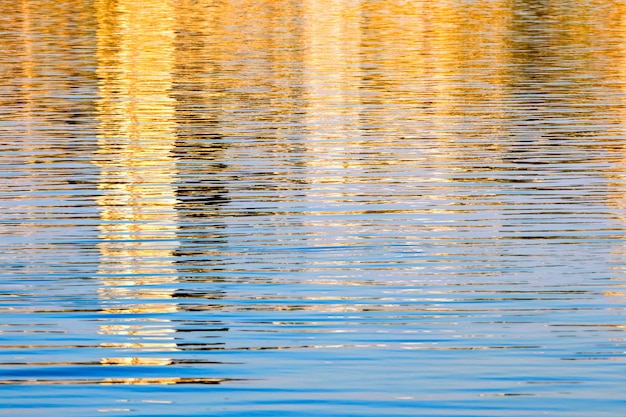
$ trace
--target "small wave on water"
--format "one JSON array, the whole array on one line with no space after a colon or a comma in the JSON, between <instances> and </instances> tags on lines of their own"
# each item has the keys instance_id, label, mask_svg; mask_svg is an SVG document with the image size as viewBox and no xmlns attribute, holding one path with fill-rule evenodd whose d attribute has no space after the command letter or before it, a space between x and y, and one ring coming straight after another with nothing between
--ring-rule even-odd
<instances>
[{"instance_id":1,"label":"small wave on water","mask_svg":"<svg viewBox=\"0 0 626 417\"><path fill-rule=\"evenodd\" d=\"M456 416L618 416L624 401L625 261L626 40L625 5L615 0L370 1L314 0L247 1L122 0L1 2L0 87L0 416L94 416L102 413L134 416L401 415Z\"/></svg>"}]
</instances>

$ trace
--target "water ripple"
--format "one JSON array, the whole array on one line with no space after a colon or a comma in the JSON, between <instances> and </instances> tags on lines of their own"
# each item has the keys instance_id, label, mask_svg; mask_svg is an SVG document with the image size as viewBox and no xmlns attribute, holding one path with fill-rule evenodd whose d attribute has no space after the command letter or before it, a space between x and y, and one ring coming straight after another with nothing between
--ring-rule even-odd
<instances>
[{"instance_id":1,"label":"water ripple","mask_svg":"<svg viewBox=\"0 0 626 417\"><path fill-rule=\"evenodd\" d=\"M0 2L0 58L0 179L0 375L2 415L92 416L97 415L283 415L612 416L622 413L624 372L625 221L626 77L625 6L617 0L551 1L321 1L311 0L247 1L120 0Z\"/></svg>"}]
</instances>

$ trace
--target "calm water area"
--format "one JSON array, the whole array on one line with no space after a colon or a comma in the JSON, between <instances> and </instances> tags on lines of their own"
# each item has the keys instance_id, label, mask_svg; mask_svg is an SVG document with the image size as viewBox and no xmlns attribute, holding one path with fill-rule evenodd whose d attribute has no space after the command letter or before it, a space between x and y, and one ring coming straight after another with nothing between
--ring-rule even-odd
<instances>
[{"instance_id":1,"label":"calm water area","mask_svg":"<svg viewBox=\"0 0 626 417\"><path fill-rule=\"evenodd\" d=\"M617 417L626 415L626 2L619 0L0 0L0 416L508 416Z\"/></svg>"}]
</instances>

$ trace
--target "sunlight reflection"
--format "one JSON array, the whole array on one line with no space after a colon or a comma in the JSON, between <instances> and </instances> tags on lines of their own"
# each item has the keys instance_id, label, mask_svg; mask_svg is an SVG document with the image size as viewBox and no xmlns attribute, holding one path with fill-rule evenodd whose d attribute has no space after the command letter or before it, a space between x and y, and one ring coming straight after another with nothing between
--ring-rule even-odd
<instances>
[{"instance_id":1,"label":"sunlight reflection","mask_svg":"<svg viewBox=\"0 0 626 417\"><path fill-rule=\"evenodd\" d=\"M171 301L153 302L159 299L170 300L175 289L142 289L147 285L160 285L177 282L173 253L180 246L176 234L178 222L176 208L176 161L171 154L175 141L175 100L171 98L175 35L174 30L173 3L169 1L118 1L98 0L97 4L98 16L98 71L100 100L97 104L99 126L97 163L101 167L99 187L103 194L97 201L101 210L100 239L101 263L99 272L104 285L99 292L105 305L104 312L111 314L160 314L177 312L177 304ZM176 350L168 320L161 320L157 326L144 324L146 318L136 318L129 324L101 325L100 334L129 337L128 341L102 343L102 347L147 351ZM140 358L134 356L127 358L102 358L102 364L127 362L135 364L162 365L169 359Z\"/></svg>"}]
</instances>

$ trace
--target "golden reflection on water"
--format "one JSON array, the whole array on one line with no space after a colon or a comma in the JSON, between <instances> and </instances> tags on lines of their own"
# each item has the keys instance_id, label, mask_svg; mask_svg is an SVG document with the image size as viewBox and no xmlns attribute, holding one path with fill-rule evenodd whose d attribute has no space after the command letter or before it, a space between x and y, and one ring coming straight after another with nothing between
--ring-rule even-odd
<instances>
[{"instance_id":1,"label":"golden reflection on water","mask_svg":"<svg viewBox=\"0 0 626 417\"><path fill-rule=\"evenodd\" d=\"M179 246L176 233L178 220L176 208L176 160L172 154L176 138L175 101L171 96L174 65L175 19L171 13L174 3L167 1L116 1L102 0L95 3L98 13L97 47L99 100L96 107L98 114L98 164L101 168L98 187L104 193L97 200L100 210L101 263L99 272L104 285L99 292L105 304L104 311L113 314L135 315L171 313L178 311L176 302L153 302L160 299L170 299L175 288L150 290L144 286L169 284L178 281L172 255ZM160 320L157 328L143 317L114 325L101 325L100 334L117 336L126 335L129 341L102 343L102 347L126 351L167 351L176 349L169 320ZM134 357L101 358L102 364L167 365L170 360Z\"/></svg>"},{"instance_id":2,"label":"golden reflection on water","mask_svg":"<svg viewBox=\"0 0 626 417\"><path fill-rule=\"evenodd\" d=\"M77 131L90 123L85 117L90 105L75 98L89 89L89 68L93 68L93 62L89 62L89 17L75 0L67 1L68 7L76 4L75 14L56 13L57 7L49 2L21 0L0 5L3 11L0 22L3 34L0 38L0 137L0 168L6 171L1 175L3 180L1 189L6 200L2 205L2 218L5 222L0 225L0 236L11 238L22 237L30 246L29 251L44 251L52 245L39 243L64 230L56 225L46 224L46 220L54 214L62 219L68 210L54 206L42 210L42 203L37 201L37 194L53 186L56 192L62 194L66 185L70 169L56 165L59 159L67 158L77 162L86 156L68 143L74 132L68 130L69 124L81 118ZM10 261L24 254L11 254L3 250L0 257ZM41 265L31 264L23 270L36 274ZM76 225L73 221L68 224L70 228ZM42 42L42 37L53 41ZM75 88L82 83L83 89ZM79 51L71 51L76 46Z\"/></svg>"},{"instance_id":3,"label":"golden reflection on water","mask_svg":"<svg viewBox=\"0 0 626 417\"><path fill-rule=\"evenodd\" d=\"M97 104L99 125L98 146L98 164L101 168L99 186L104 194L97 200L101 209L102 273L127 274L132 277L150 275L158 277L154 283L160 283L175 279L171 256L178 245L176 238L177 216L175 205L176 160L171 155L175 139L174 101L171 97L174 31L168 4L163 2L104 2L99 2L98 61L99 94L101 98Z\"/></svg>"},{"instance_id":4,"label":"golden reflection on water","mask_svg":"<svg viewBox=\"0 0 626 417\"><path fill-rule=\"evenodd\" d=\"M318 333L361 332L363 312L406 317L410 313L449 314L471 331L476 324L458 302L461 294L442 285L432 298L421 288L408 299L395 288L387 298L319 295L298 298L285 291L273 298L252 293L250 299L231 297L225 305L178 303L177 285L186 283L179 273L186 254L197 253L187 275L228 272L257 273L263 268L279 271L296 265L312 275L282 278L285 282L311 284L336 293L377 286L432 285L449 279L491 319L508 311L485 302L513 302L489 287L482 299L466 280L511 273L506 265L527 266L508 255L538 257L562 231L549 228L554 222L594 215L610 217L611 271L615 284L624 280L624 243L615 236L623 232L626 104L626 5L610 0L535 2L527 10L511 7L510 1L460 2L314 0L244 1L235 2L98 0L93 3L96 17L97 143L99 231L99 296L106 323L99 326L99 351L112 352L95 363L119 366L176 366L175 354L188 350L230 349L201 342L187 346L176 344L177 323L187 311L269 314L297 312L354 313L350 323L341 320ZM22 103L3 102L23 129L15 134L26 165L50 161L54 155L64 162L73 158L67 144L37 156L41 143L30 143L33 135L66 139L67 126L60 124L58 111L74 104L64 99L72 84L53 82L46 72L76 76L67 59L56 61L57 49L72 50L72 38L63 28L78 26L78 18L20 1L19 38L0 41L22 58L4 72L3 87L14 88ZM398 255L403 262L431 242L438 246L426 263L397 263L371 252L390 243L410 242L415 253ZM170 377L93 379L83 383L124 384L218 383L226 379ZM318 258L298 251L290 233L303 235L307 245L337 249ZM262 229L255 210L265 203L275 229L294 227L287 231ZM305 206L287 222L274 200ZM600 184L587 195L565 200L563 190L584 192L586 180ZM463 346L459 344L439 350L509 349L516 346ZM578 244L596 236L568 225ZM57 41L56 47L32 40L45 32ZM232 349L262 350L257 339L245 339L251 345ZM600 291L621 303L624 291ZM41 26L40 10L50 14L51 23ZM315 341L301 347L343 346ZM20 217L37 220L25 205ZM571 254L562 247L554 252L566 260ZM281 340L271 349L287 349L290 342ZM74 312L54 307L37 313ZM538 291L525 297L525 302L542 298ZM297 333L286 319L283 333ZM282 259L279 250L286 247L292 251ZM40 381L51 385L78 381ZM394 283L385 279L403 271ZM360 242L364 248L346 252ZM445 331L461 334L453 325ZM259 332L277 329L257 326ZM43 175L33 168L27 175ZM531 231L533 241L522 240ZM371 281L360 280L367 271ZM426 349L419 343L409 349Z\"/></svg>"},{"instance_id":5,"label":"golden reflection on water","mask_svg":"<svg viewBox=\"0 0 626 417\"><path fill-rule=\"evenodd\" d=\"M594 124L598 118L591 105L600 99L595 91L576 92L578 77L587 73L624 79L618 67L568 65L567 59L590 64L626 55L614 38L623 39L623 27L615 13L601 14L613 2L594 2L568 31L553 30L563 24L564 13L544 4L522 17L504 0L458 6L457 2L356 2L345 0L265 3L253 2L148 2L143 5L102 0L96 3L98 18L99 138L101 205L102 273L120 276L107 279L101 294L112 299L141 295L154 300L155 294L129 291L119 285L159 284L178 280L173 258L180 245L180 201L177 194L181 166L177 140L183 128L192 131L197 122L212 135L234 139L220 157L236 166L238 157L261 158L266 155L292 152L295 135L309 198L340 206L359 193L341 184L403 182L395 173L413 172L410 180L437 184L435 191L419 199L467 206L467 211L487 212L492 221L483 232L497 245L503 221L497 194L511 183L499 178L501 167L516 156L506 142L513 137L544 144L551 131L548 120L566 118L579 126ZM373 227L320 215L307 222L318 243L338 244ZM410 225L405 230L414 236L427 231L452 238L470 227L465 222ZM371 199L409 211L419 206L413 195L393 197L369 189ZM129 307L128 312L177 311L176 303L150 303ZM546 32L544 49L525 43L537 32ZM541 176L521 178L525 172L510 172L509 177L531 183L545 181ZM551 44L579 45L580 51L549 49ZM536 136L526 138L520 127L537 124ZM555 94L553 102L538 100L535 93ZM270 145L250 146L251 141L275 139ZM551 11L558 17L554 21L537 18ZM439 146L420 147L425 140L436 140ZM482 183L475 193L466 183L473 181ZM189 109L204 106L207 111L199 116ZM430 164L432 169L415 172L415 166ZM565 131L561 134L575 139L577 131ZM533 74L539 62L547 69ZM610 113L623 111L623 104L614 108ZM383 168L388 178L375 176ZM156 298L170 296L165 290ZM607 25L589 25L594 20ZM529 85L540 90L528 92ZM141 275L142 279L121 277Z\"/></svg>"}]
</instances>

